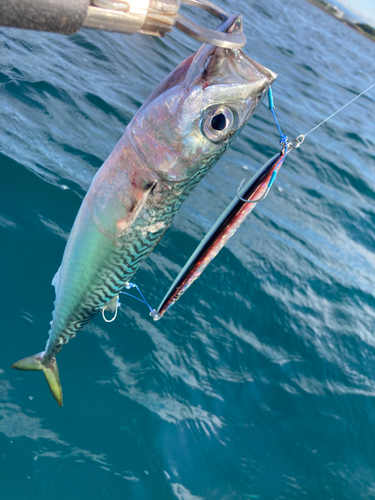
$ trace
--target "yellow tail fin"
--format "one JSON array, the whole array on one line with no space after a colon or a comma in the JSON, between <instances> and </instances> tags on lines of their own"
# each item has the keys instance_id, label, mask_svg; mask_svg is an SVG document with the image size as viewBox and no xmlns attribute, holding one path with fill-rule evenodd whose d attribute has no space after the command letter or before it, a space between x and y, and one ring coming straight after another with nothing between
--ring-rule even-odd
<instances>
[{"instance_id":1,"label":"yellow tail fin","mask_svg":"<svg viewBox=\"0 0 375 500\"><path fill-rule=\"evenodd\" d=\"M28 357L14 363L11 367L15 369L27 371L37 371L42 370L47 380L50 389L54 397L60 406L62 406L63 399L62 396L62 390L60 382L58 369L57 364L55 358L52 358L47 367L42 362L44 355L44 351L33 356Z\"/></svg>"}]
</instances>

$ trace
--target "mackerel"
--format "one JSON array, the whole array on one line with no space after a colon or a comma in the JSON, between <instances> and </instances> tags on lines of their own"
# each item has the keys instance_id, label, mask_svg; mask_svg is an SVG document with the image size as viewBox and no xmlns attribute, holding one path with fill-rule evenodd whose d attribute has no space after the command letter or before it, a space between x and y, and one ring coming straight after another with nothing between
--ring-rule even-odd
<instances>
[{"instance_id":1,"label":"mackerel","mask_svg":"<svg viewBox=\"0 0 375 500\"><path fill-rule=\"evenodd\" d=\"M21 370L43 370L53 395L61 407L63 401L56 356L61 349L96 313L104 308L113 309L119 293L162 237L179 208L194 188L223 154L254 113L276 76L273 72L247 57L242 51L219 48L204 44L197 52L186 59L156 88L131 121L110 156L96 174L80 208L67 243L60 268L53 280L56 296L49 337L44 351L16 362L12 367ZM242 17L236 14L222 24L218 30L230 33L242 30Z\"/></svg>"}]
</instances>

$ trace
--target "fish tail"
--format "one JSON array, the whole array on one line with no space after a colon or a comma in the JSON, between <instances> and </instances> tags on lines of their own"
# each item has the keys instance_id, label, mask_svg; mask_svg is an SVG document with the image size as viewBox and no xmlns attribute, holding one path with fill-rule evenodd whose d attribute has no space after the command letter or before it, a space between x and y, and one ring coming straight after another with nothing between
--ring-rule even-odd
<instances>
[{"instance_id":1,"label":"fish tail","mask_svg":"<svg viewBox=\"0 0 375 500\"><path fill-rule=\"evenodd\" d=\"M54 397L60 406L62 406L62 390L60 382L58 369L56 359L52 358L49 362L47 366L42 362L44 355L44 351L35 355L28 357L16 362L10 367L15 369L27 371L37 371L42 370L47 380L50 389Z\"/></svg>"}]
</instances>

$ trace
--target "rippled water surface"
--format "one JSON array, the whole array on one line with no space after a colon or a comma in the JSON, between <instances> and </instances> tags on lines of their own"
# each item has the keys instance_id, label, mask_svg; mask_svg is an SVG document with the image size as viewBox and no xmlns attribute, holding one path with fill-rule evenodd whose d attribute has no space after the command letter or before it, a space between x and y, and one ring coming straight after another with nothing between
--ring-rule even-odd
<instances>
[{"instance_id":1,"label":"rippled water surface","mask_svg":"<svg viewBox=\"0 0 375 500\"><path fill-rule=\"evenodd\" d=\"M58 355L65 405L60 409L51 397L42 374L11 371L12 362L44 348L55 295L50 283L58 267L73 221L94 174L112 150L134 113L161 79L200 44L177 32L163 39L83 31L72 37L4 29L0 31L1 68L0 153L1 306L0 399L0 496L9 500L82 499L186 500L219 499L370 499L375 497L375 298L374 293L375 89L311 135L299 150L289 155L268 198L259 204L230 242L199 279L159 323L152 323L143 304L123 298L117 321L108 325L98 316ZM217 2L227 10L243 12L248 43L245 53L280 74L273 88L282 130L293 137L309 129L374 82L375 44L303 0ZM156 306L190 253L234 195L238 185L278 150L278 133L266 104L262 106L229 151L186 201L166 235L136 275L136 280L151 303Z\"/></svg>"}]
</instances>

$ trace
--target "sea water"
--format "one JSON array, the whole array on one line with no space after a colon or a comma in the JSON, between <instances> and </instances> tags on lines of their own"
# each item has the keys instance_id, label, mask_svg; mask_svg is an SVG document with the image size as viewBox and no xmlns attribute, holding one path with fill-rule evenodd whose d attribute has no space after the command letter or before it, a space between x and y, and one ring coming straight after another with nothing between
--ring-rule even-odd
<instances>
[{"instance_id":1,"label":"sea water","mask_svg":"<svg viewBox=\"0 0 375 500\"><path fill-rule=\"evenodd\" d=\"M289 154L266 200L259 204L222 252L160 322L153 322L145 305L123 295L117 321L107 325L99 315L58 355L65 405L60 409L52 397L42 374L11 371L11 363L44 349L55 295L50 282L58 268L73 221L94 174L113 149L129 121L157 84L201 44L176 30L164 39L83 30L72 37L2 28L0 32L0 236L1 288L0 391L0 497L9 500L171 500L371 499L375 497L375 298L374 294L375 188L375 88L308 137L300 149ZM227 11L243 13L248 55L279 74L273 87L277 114L284 134L294 138L317 124L374 82L375 44L304 0L217 0ZM230 149L187 200L164 237L133 279L155 308L190 254L236 193L237 187L280 149L278 131L265 102ZM201 13L189 11L188 15L199 22Z\"/></svg>"}]
</instances>

